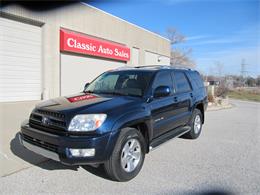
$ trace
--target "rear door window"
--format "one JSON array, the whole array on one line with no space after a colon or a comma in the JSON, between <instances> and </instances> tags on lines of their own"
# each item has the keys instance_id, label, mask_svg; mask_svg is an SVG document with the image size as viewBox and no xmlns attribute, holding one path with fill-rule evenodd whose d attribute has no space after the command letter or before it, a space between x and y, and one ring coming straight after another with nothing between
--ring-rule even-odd
<instances>
[{"instance_id":1,"label":"rear door window","mask_svg":"<svg viewBox=\"0 0 260 195\"><path fill-rule=\"evenodd\" d=\"M191 87L189 82L184 72L179 71L175 71L177 72L174 72L174 80L176 85L176 89L177 93L182 93L191 91Z\"/></svg>"},{"instance_id":2,"label":"rear door window","mask_svg":"<svg viewBox=\"0 0 260 195\"><path fill-rule=\"evenodd\" d=\"M188 73L188 75L190 79L192 84L195 88L196 89L204 87L204 85L203 80L201 76L198 72L194 71L192 71Z\"/></svg>"}]
</instances>

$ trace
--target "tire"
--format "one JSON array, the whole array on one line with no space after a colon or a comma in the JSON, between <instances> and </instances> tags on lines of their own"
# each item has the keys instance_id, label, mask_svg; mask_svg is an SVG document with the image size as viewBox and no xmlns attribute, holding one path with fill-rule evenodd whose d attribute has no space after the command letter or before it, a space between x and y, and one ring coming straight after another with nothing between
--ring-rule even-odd
<instances>
[{"instance_id":1,"label":"tire","mask_svg":"<svg viewBox=\"0 0 260 195\"><path fill-rule=\"evenodd\" d=\"M191 128L191 130L182 137L186 138L191 139L196 139L200 136L202 128L202 114L200 110L195 108L192 114L191 121L190 119L189 125Z\"/></svg>"},{"instance_id":2,"label":"tire","mask_svg":"<svg viewBox=\"0 0 260 195\"><path fill-rule=\"evenodd\" d=\"M143 165L143 164L145 157L145 141L143 135L137 129L131 128L123 128L120 133L114 149L110 157L107 162L104 163L104 167L107 174L112 180L123 182L124 181L128 181L134 178L140 171ZM131 149L131 146L135 146L133 147Z\"/></svg>"}]
</instances>

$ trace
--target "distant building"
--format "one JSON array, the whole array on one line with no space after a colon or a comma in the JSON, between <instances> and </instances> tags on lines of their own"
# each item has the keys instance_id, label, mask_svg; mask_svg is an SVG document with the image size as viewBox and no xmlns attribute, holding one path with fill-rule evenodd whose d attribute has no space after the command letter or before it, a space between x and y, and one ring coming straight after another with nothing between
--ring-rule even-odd
<instances>
[{"instance_id":1,"label":"distant building","mask_svg":"<svg viewBox=\"0 0 260 195\"><path fill-rule=\"evenodd\" d=\"M210 85L218 86L220 83L220 81L215 80L211 80L207 82L209 82L209 86Z\"/></svg>"},{"instance_id":2,"label":"distant building","mask_svg":"<svg viewBox=\"0 0 260 195\"><path fill-rule=\"evenodd\" d=\"M226 87L229 89L233 89L234 87L234 78L230 76L226 78L225 83Z\"/></svg>"}]
</instances>

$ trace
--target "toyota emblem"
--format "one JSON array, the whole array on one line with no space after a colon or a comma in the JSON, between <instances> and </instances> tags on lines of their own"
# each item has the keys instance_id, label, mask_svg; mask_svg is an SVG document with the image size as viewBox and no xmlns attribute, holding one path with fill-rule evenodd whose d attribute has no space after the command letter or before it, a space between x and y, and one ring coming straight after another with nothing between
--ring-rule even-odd
<instances>
[{"instance_id":1,"label":"toyota emblem","mask_svg":"<svg viewBox=\"0 0 260 195\"><path fill-rule=\"evenodd\" d=\"M42 124L46 126L48 126L50 121L48 118L43 116L42 119Z\"/></svg>"}]
</instances>

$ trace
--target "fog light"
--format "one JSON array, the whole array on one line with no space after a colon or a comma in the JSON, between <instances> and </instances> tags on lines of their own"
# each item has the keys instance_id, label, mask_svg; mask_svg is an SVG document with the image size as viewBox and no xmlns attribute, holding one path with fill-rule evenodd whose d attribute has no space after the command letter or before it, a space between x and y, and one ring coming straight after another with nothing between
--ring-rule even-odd
<instances>
[{"instance_id":1,"label":"fog light","mask_svg":"<svg viewBox=\"0 0 260 195\"><path fill-rule=\"evenodd\" d=\"M94 148L86 149L72 149L70 148L68 149L70 156L77 157L91 157L95 155L95 150Z\"/></svg>"}]
</instances>

